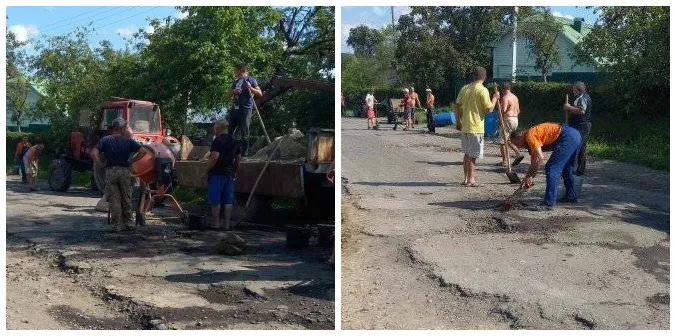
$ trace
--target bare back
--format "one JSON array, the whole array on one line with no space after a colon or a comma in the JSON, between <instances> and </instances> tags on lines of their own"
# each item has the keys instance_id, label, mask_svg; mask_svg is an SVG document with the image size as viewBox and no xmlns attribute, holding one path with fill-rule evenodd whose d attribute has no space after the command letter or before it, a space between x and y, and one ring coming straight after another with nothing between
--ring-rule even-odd
<instances>
[{"instance_id":1,"label":"bare back","mask_svg":"<svg viewBox=\"0 0 675 336\"><path fill-rule=\"evenodd\" d=\"M509 91L509 92L502 97L502 103L501 101L503 111L502 112L505 117L518 117L520 112L519 101L516 95L515 95Z\"/></svg>"}]
</instances>

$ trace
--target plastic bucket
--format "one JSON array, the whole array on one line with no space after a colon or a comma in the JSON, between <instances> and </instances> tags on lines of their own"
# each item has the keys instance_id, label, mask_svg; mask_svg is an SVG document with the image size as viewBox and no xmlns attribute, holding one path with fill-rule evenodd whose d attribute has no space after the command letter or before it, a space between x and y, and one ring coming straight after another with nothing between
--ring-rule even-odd
<instances>
[{"instance_id":1,"label":"plastic bucket","mask_svg":"<svg viewBox=\"0 0 675 336\"><path fill-rule=\"evenodd\" d=\"M499 117L497 112L492 112L485 115L484 122L485 137L497 137L498 133L499 127L498 128Z\"/></svg>"},{"instance_id":2,"label":"plastic bucket","mask_svg":"<svg viewBox=\"0 0 675 336\"><path fill-rule=\"evenodd\" d=\"M286 228L286 232L287 248L295 250L299 250L307 248L309 245L309 240L311 236L311 229L307 227L289 226Z\"/></svg>"},{"instance_id":3,"label":"plastic bucket","mask_svg":"<svg viewBox=\"0 0 675 336\"><path fill-rule=\"evenodd\" d=\"M444 112L435 114L433 118L434 118L434 126L437 127L442 127L454 125L456 122L455 116L454 112L450 111L448 112Z\"/></svg>"}]
</instances>

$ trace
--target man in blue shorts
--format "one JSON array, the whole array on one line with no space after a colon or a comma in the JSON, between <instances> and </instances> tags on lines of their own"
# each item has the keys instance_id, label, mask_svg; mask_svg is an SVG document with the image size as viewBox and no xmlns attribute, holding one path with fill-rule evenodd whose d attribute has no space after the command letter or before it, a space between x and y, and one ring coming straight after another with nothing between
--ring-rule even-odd
<instances>
[{"instance_id":1,"label":"man in blue shorts","mask_svg":"<svg viewBox=\"0 0 675 336\"><path fill-rule=\"evenodd\" d=\"M227 133L228 123L226 120L219 120L214 125L214 133L216 136L211 146L206 167L208 187L208 202L211 208L212 216L212 220L211 227L217 229L229 229L231 216L233 210L234 198L234 180L241 156L241 148L231 134ZM221 205L224 206L224 222L221 226L220 219Z\"/></svg>"}]
</instances>

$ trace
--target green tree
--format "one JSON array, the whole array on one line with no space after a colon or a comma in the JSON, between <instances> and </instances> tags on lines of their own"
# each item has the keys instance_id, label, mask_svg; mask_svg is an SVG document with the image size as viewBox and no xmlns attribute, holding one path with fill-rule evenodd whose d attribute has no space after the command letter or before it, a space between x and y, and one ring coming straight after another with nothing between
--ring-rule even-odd
<instances>
[{"instance_id":1,"label":"green tree","mask_svg":"<svg viewBox=\"0 0 675 336\"><path fill-rule=\"evenodd\" d=\"M10 120L17 124L18 131L21 131L22 121L31 115L33 110L28 98L31 89L31 84L24 74L22 74L21 69L25 64L25 53L22 48L26 45L26 42L17 41L15 34L6 28L6 102L7 112L10 113Z\"/></svg>"},{"instance_id":2,"label":"green tree","mask_svg":"<svg viewBox=\"0 0 675 336\"><path fill-rule=\"evenodd\" d=\"M259 78L268 76L273 72L274 62L282 53L282 49L275 41L272 29L280 19L279 12L269 7L179 7L187 16L181 20L151 21L155 32L144 34L149 43L141 50L141 57L148 86L147 93L148 97L161 104L166 124L176 130L184 130L189 119L187 111L203 112L229 105L232 97L229 93L229 89L236 65L242 63L247 64L250 73Z\"/></svg>"},{"instance_id":3,"label":"green tree","mask_svg":"<svg viewBox=\"0 0 675 336\"><path fill-rule=\"evenodd\" d=\"M94 31L84 28L78 28L75 32L65 35L52 37L43 42L38 43L36 47L37 55L31 58L31 65L38 80L44 83L44 90L46 95L37 102L37 116L48 118L52 125L52 130L64 138L67 131L78 126L80 113L89 113L97 110L101 103L111 96L109 81L105 75L105 67L103 53L109 49L109 43L103 41L100 48L92 49L89 45L88 41L90 34Z\"/></svg>"},{"instance_id":4,"label":"green tree","mask_svg":"<svg viewBox=\"0 0 675 336\"><path fill-rule=\"evenodd\" d=\"M351 29L347 40L346 41L347 45L352 47L356 56L370 58L374 57L375 49L378 45L384 41L384 35L378 30L364 25L360 25Z\"/></svg>"},{"instance_id":5,"label":"green tree","mask_svg":"<svg viewBox=\"0 0 675 336\"><path fill-rule=\"evenodd\" d=\"M531 16L522 21L520 25L519 35L529 40L530 49L529 52L535 61L535 68L541 73L543 82L547 82L547 77L551 72L555 65L560 65L561 61L561 55L558 47L556 41L563 28L563 24L556 19L548 9L541 14Z\"/></svg>"},{"instance_id":6,"label":"green tree","mask_svg":"<svg viewBox=\"0 0 675 336\"><path fill-rule=\"evenodd\" d=\"M513 16L514 7L454 6L427 6L423 7L412 7L411 13L400 17L396 28L400 33L400 38L397 44L396 59L402 81L421 87L427 86L453 92L455 80L465 78L471 68L478 65L490 69L492 56L491 50L493 42L502 34L510 33ZM519 7L519 17L525 17L542 10L537 7ZM438 93L442 100L443 95Z\"/></svg>"},{"instance_id":7,"label":"green tree","mask_svg":"<svg viewBox=\"0 0 675 336\"><path fill-rule=\"evenodd\" d=\"M633 114L635 110L651 113L667 114L669 103L670 66L669 31L670 24L669 7L651 7L601 7L597 10L600 14L599 22L577 47L576 54L580 62L596 64L601 71L608 73L610 77L607 83L615 93L622 111Z\"/></svg>"}]
</instances>

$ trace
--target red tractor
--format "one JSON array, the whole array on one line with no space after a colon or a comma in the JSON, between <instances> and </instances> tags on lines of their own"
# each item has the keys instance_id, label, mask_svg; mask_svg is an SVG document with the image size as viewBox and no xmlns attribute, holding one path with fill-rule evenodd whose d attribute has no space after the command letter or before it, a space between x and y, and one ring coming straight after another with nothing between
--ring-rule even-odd
<instances>
[{"instance_id":1,"label":"red tractor","mask_svg":"<svg viewBox=\"0 0 675 336\"><path fill-rule=\"evenodd\" d=\"M120 117L126 120L132 135L133 139L144 145L158 146L167 148L173 162L180 151L180 144L177 139L168 135L168 131L162 128L162 120L159 106L153 102L114 97L109 101L105 102L94 119L91 127L70 132L70 140L65 152L52 161L49 171L48 182L51 189L55 191L67 191L71 183L71 175L73 170L80 172L84 171L93 170L92 183L100 191L104 191L105 179L105 170L94 166L90 153L97 144L100 138L109 134L108 127L113 120ZM175 171L171 174L175 176Z\"/></svg>"}]
</instances>

